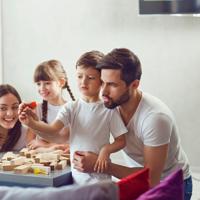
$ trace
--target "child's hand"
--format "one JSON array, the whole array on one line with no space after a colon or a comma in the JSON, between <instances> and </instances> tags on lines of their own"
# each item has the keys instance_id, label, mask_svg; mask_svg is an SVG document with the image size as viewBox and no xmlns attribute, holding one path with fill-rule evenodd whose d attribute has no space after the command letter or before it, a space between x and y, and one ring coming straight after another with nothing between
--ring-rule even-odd
<instances>
[{"instance_id":1,"label":"child's hand","mask_svg":"<svg viewBox=\"0 0 200 200\"><path fill-rule=\"evenodd\" d=\"M63 153L70 153L70 149L69 144L56 144L51 147L53 151L54 150L63 150Z\"/></svg>"},{"instance_id":2,"label":"child's hand","mask_svg":"<svg viewBox=\"0 0 200 200\"><path fill-rule=\"evenodd\" d=\"M50 146L50 143L44 140L40 139L41 140L36 139L32 139L34 140L31 140L27 146L29 149L34 149L32 150L39 148L39 147L43 147L46 148Z\"/></svg>"},{"instance_id":3,"label":"child's hand","mask_svg":"<svg viewBox=\"0 0 200 200\"><path fill-rule=\"evenodd\" d=\"M37 122L38 118L37 115L30 109L28 105L30 104L22 103L19 105L18 116L19 114L19 119L21 122L22 123L28 126L32 126L31 125L35 119Z\"/></svg>"},{"instance_id":4,"label":"child's hand","mask_svg":"<svg viewBox=\"0 0 200 200\"><path fill-rule=\"evenodd\" d=\"M106 172L107 168L108 170L108 166L109 158L110 154L107 149L105 145L101 150L100 152L97 160L94 167L94 171L100 173Z\"/></svg>"}]
</instances>

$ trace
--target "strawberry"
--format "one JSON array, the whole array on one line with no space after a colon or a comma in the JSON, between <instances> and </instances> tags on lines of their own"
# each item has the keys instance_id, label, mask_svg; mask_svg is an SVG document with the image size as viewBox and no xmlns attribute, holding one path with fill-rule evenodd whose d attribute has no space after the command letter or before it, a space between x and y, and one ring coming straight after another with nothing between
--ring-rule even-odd
<instances>
[{"instance_id":1,"label":"strawberry","mask_svg":"<svg viewBox=\"0 0 200 200\"><path fill-rule=\"evenodd\" d=\"M37 106L37 103L34 101L26 105L30 108L33 109Z\"/></svg>"}]
</instances>

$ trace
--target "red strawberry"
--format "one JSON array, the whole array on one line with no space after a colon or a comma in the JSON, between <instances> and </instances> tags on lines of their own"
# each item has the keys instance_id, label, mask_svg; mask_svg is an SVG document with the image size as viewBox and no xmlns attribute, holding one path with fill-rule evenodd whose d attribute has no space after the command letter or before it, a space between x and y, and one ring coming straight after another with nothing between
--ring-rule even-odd
<instances>
[{"instance_id":1,"label":"red strawberry","mask_svg":"<svg viewBox=\"0 0 200 200\"><path fill-rule=\"evenodd\" d=\"M34 101L26 105L30 108L33 109L37 106L37 103Z\"/></svg>"}]
</instances>

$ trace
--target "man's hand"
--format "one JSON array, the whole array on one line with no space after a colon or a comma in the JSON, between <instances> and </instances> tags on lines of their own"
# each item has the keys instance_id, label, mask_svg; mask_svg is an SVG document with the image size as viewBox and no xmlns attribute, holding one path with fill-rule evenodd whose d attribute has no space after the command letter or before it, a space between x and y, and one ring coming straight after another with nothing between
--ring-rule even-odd
<instances>
[{"instance_id":1,"label":"man's hand","mask_svg":"<svg viewBox=\"0 0 200 200\"><path fill-rule=\"evenodd\" d=\"M76 151L73 156L73 161L72 161L74 165L74 168L81 172L85 172L89 173L94 172L94 166L98 157L98 155L92 152L80 151Z\"/></svg>"}]
</instances>

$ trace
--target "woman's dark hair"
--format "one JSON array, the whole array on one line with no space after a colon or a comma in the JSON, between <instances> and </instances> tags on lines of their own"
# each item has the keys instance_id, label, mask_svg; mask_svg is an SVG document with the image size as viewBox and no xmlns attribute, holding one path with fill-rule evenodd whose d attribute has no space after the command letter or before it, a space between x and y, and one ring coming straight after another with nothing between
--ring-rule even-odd
<instances>
[{"instance_id":1,"label":"woman's dark hair","mask_svg":"<svg viewBox=\"0 0 200 200\"><path fill-rule=\"evenodd\" d=\"M97 66L98 69L112 69L121 70L121 79L128 85L130 85L131 82L135 80L140 80L142 73L141 64L139 59L133 52L128 49L124 48L120 48L116 49L113 49L110 53L106 54L102 60L101 60Z\"/></svg>"},{"instance_id":2,"label":"woman's dark hair","mask_svg":"<svg viewBox=\"0 0 200 200\"><path fill-rule=\"evenodd\" d=\"M12 150L15 145L19 139L21 135L21 124L19 120L18 119L14 127L8 131L8 134L5 142L2 147L0 151L2 152L4 151L8 151ZM18 99L19 103L21 103L21 99L19 94L18 93L15 88L10 85L6 84L1 84L0 87L0 98L8 94L12 94L13 95Z\"/></svg>"},{"instance_id":3,"label":"woman's dark hair","mask_svg":"<svg viewBox=\"0 0 200 200\"><path fill-rule=\"evenodd\" d=\"M63 66L62 65L58 60L49 60L44 62L43 62L36 67L34 74L34 82L45 81L53 81L58 80L63 78L65 80L65 84L63 87L64 90L66 88L72 100L75 101L74 95L73 94L68 84L68 81L66 73ZM44 100L43 99L42 108L42 121L47 122L47 114L48 102Z\"/></svg>"}]
</instances>

